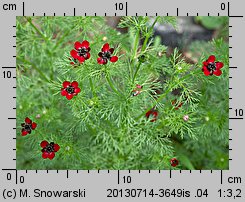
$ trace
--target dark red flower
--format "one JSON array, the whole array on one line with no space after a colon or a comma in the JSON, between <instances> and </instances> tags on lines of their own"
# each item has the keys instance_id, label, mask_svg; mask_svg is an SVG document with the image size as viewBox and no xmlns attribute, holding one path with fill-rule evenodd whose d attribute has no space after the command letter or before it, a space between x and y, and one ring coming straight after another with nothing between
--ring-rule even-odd
<instances>
[{"instance_id":1,"label":"dark red flower","mask_svg":"<svg viewBox=\"0 0 245 202\"><path fill-rule=\"evenodd\" d=\"M90 52L89 42L85 40L82 43L78 42L78 41L74 43L74 48L76 48L70 51L70 55L75 59L76 59L81 63L82 63L86 60L90 58L90 55L89 50Z\"/></svg>"},{"instance_id":2,"label":"dark red flower","mask_svg":"<svg viewBox=\"0 0 245 202\"><path fill-rule=\"evenodd\" d=\"M176 100L172 100L171 102L174 107L175 105L175 110L178 110L181 106L182 108L183 103L184 102L182 102L177 105L176 104L177 100L175 99Z\"/></svg>"},{"instance_id":3,"label":"dark red flower","mask_svg":"<svg viewBox=\"0 0 245 202\"><path fill-rule=\"evenodd\" d=\"M105 44L104 44L101 50L98 55L99 57L97 60L98 63L101 64L107 64L108 60L112 62L116 62L118 59L118 57L116 56L112 56L113 52L114 52L114 48L110 48L108 43L107 43Z\"/></svg>"},{"instance_id":4,"label":"dark red flower","mask_svg":"<svg viewBox=\"0 0 245 202\"><path fill-rule=\"evenodd\" d=\"M70 100L74 97L72 96L75 96L81 91L79 87L78 86L78 82L76 81L71 82L67 81L64 81L63 84L63 88L61 88L61 94L62 96L66 96L67 99Z\"/></svg>"},{"instance_id":5,"label":"dark red flower","mask_svg":"<svg viewBox=\"0 0 245 202\"><path fill-rule=\"evenodd\" d=\"M136 88L132 91L134 93L131 95L135 96L139 95L142 91L143 86L142 86L138 84L136 84Z\"/></svg>"},{"instance_id":6,"label":"dark red flower","mask_svg":"<svg viewBox=\"0 0 245 202\"><path fill-rule=\"evenodd\" d=\"M154 109L152 109L148 111L145 115L147 118L151 118L150 122L155 122L157 119L158 115L158 111Z\"/></svg>"},{"instance_id":7,"label":"dark red flower","mask_svg":"<svg viewBox=\"0 0 245 202\"><path fill-rule=\"evenodd\" d=\"M206 76L213 75L213 74L217 76L219 76L223 73L222 72L220 69L225 65L221 62L215 62L216 59L214 55L211 55L207 60L203 62L203 65L202 70Z\"/></svg>"},{"instance_id":8,"label":"dark red flower","mask_svg":"<svg viewBox=\"0 0 245 202\"><path fill-rule=\"evenodd\" d=\"M178 166L179 162L176 158L172 158L170 161L171 166L174 167Z\"/></svg>"},{"instance_id":9,"label":"dark red flower","mask_svg":"<svg viewBox=\"0 0 245 202\"><path fill-rule=\"evenodd\" d=\"M42 158L47 159L45 158L49 158L51 161L55 156L55 152L59 151L60 147L58 144L53 143L55 142L51 142L49 143L45 140L41 142L40 145L43 149L41 150L42 152Z\"/></svg>"},{"instance_id":10,"label":"dark red flower","mask_svg":"<svg viewBox=\"0 0 245 202\"><path fill-rule=\"evenodd\" d=\"M22 128L22 136L26 136L27 134L31 134L31 131L35 129L37 127L37 123L33 122L32 121L30 118L26 117L25 119L25 123L23 123L21 124Z\"/></svg>"}]
</instances>

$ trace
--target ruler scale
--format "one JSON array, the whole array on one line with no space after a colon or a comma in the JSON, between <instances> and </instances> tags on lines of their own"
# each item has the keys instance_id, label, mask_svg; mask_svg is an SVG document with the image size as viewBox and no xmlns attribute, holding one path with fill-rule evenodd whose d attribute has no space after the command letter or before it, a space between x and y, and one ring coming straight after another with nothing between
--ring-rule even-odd
<instances>
[{"instance_id":1,"label":"ruler scale","mask_svg":"<svg viewBox=\"0 0 245 202\"><path fill-rule=\"evenodd\" d=\"M158 0L146 1L122 1L108 0L104 2L95 0L83 1L76 0L67 2L59 1L42 1L28 0L24 1L4 1L0 3L1 17L1 71L1 82L3 97L1 97L1 145L0 149L1 157L1 167L0 182L1 200L30 201L52 200L57 201L111 201L183 201L244 201L245 164L243 155L245 151L243 144L245 143L243 116L239 117L235 116L235 109L244 109L245 94L243 92L245 69L244 71L243 49L245 30L244 12L242 2L214 1L207 0L200 2L193 0L179 1L175 0L168 2ZM16 170L16 66L16 31L15 20L16 16L229 16L229 86L229 111L229 170ZM9 79L2 79L3 71L9 71L11 75ZM117 10L115 4L121 4L123 9ZM65 191L60 196L58 191Z\"/></svg>"}]
</instances>

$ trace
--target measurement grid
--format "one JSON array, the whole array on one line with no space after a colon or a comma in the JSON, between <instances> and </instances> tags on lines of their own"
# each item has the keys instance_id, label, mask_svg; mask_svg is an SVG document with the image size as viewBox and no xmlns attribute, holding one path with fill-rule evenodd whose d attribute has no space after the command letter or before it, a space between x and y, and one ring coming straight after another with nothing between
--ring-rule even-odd
<instances>
[{"instance_id":1,"label":"measurement grid","mask_svg":"<svg viewBox=\"0 0 245 202\"><path fill-rule=\"evenodd\" d=\"M46 7L54 11L49 4L43 4L44 8L40 9L36 7L34 1L28 1L15 3L1 2L1 19L2 28L8 31L3 31L1 42L2 67L1 84L4 85L6 95L3 97L1 112L1 122L5 132L1 136L3 142L8 142L1 150L1 154L8 153L3 158L1 165L1 198L20 201L48 199L53 196L55 201L66 200L66 196L54 197L54 192L47 192L55 187L59 190L72 190L70 198L74 200L81 198L85 201L93 201L96 199L102 201L108 201L108 199L119 200L122 198L129 201L134 200L142 201L159 200L163 197L169 200L184 200L193 201L197 199L210 199L226 201L235 200L244 200L244 172L245 166L243 161L242 152L245 153L241 143L245 138L241 137L244 130L242 122L244 120L243 105L245 99L242 87L244 83L243 77L244 73L242 65L242 45L244 41L244 19L243 15L234 15L241 6L238 2L227 2L223 1L211 4L212 1L206 1L206 7L200 7L201 11L196 13L187 11L188 5L177 3L178 7L174 6L175 0L165 10L169 12L152 12L154 5L147 10L138 6L137 2L123 1L113 1L105 5L101 2L95 2L93 0L86 6L96 5L102 9L97 12L95 9L88 9L89 12L82 12L78 11L82 4L80 1L76 1L77 5L75 8L72 3L67 12L62 12L65 7L57 12L42 12ZM5 16L12 16L13 20L17 14L25 16L99 16L126 16L130 15L143 16L197 16L201 15L214 16L229 16L230 22L229 44L230 74L230 85L229 89L230 93L230 118L230 135L229 139L230 143L229 152L230 170L226 171L218 170L182 170L176 171L168 170L15 170L15 159L16 145L11 142L16 140L15 114L16 110L15 104L16 100L15 90L16 88L15 53L16 45L12 45L16 38L14 21L10 20L6 23L3 23ZM164 2L155 0L154 3L164 6ZM42 196L38 189L42 190L46 189L46 193L42 192ZM38 9L35 13L29 8ZM4 52L13 53L11 57ZM34 197L29 193L32 191L35 193ZM210 4L213 5L210 10L208 9ZM108 12L102 12L106 10L110 7ZM6 138L2 136L8 134ZM194 1L188 0L189 3Z\"/></svg>"}]
</instances>

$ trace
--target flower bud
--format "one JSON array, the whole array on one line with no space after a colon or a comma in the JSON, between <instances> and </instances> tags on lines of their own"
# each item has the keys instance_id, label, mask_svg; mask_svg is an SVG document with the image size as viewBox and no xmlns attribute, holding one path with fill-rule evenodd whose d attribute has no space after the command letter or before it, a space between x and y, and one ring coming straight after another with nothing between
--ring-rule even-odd
<instances>
[{"instance_id":1,"label":"flower bud","mask_svg":"<svg viewBox=\"0 0 245 202\"><path fill-rule=\"evenodd\" d=\"M70 149L70 146L66 146L65 149L67 151L71 150Z\"/></svg>"},{"instance_id":2,"label":"flower bud","mask_svg":"<svg viewBox=\"0 0 245 202\"><path fill-rule=\"evenodd\" d=\"M184 115L183 118L183 120L187 122L189 120L189 116L188 115Z\"/></svg>"},{"instance_id":3,"label":"flower bud","mask_svg":"<svg viewBox=\"0 0 245 202\"><path fill-rule=\"evenodd\" d=\"M36 116L37 119L41 118L41 116L42 115L38 114Z\"/></svg>"},{"instance_id":4,"label":"flower bud","mask_svg":"<svg viewBox=\"0 0 245 202\"><path fill-rule=\"evenodd\" d=\"M207 116L206 115L205 119L207 122L211 119Z\"/></svg>"}]
</instances>

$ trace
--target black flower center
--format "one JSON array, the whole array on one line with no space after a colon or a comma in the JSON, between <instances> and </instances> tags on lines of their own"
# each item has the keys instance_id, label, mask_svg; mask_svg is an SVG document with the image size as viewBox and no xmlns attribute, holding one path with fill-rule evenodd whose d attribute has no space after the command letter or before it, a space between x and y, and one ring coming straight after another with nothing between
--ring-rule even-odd
<instances>
[{"instance_id":1,"label":"black flower center","mask_svg":"<svg viewBox=\"0 0 245 202\"><path fill-rule=\"evenodd\" d=\"M25 124L24 128L26 131L30 131L31 129L31 125L29 124Z\"/></svg>"},{"instance_id":2,"label":"black flower center","mask_svg":"<svg viewBox=\"0 0 245 202\"><path fill-rule=\"evenodd\" d=\"M46 148L47 152L53 152L54 150L52 146L50 145L49 144Z\"/></svg>"},{"instance_id":3,"label":"black flower center","mask_svg":"<svg viewBox=\"0 0 245 202\"><path fill-rule=\"evenodd\" d=\"M88 51L88 49L87 49L83 47L79 49L78 52L79 56L86 56L86 55Z\"/></svg>"},{"instance_id":4,"label":"black flower center","mask_svg":"<svg viewBox=\"0 0 245 202\"><path fill-rule=\"evenodd\" d=\"M66 91L70 94L74 93L74 89L75 91L74 87L70 86L66 88Z\"/></svg>"},{"instance_id":5,"label":"black flower center","mask_svg":"<svg viewBox=\"0 0 245 202\"><path fill-rule=\"evenodd\" d=\"M172 162L173 164L177 164L178 163L177 160L173 160Z\"/></svg>"},{"instance_id":6,"label":"black flower center","mask_svg":"<svg viewBox=\"0 0 245 202\"><path fill-rule=\"evenodd\" d=\"M105 59L110 59L111 57L111 52L107 51L102 53L102 58Z\"/></svg>"},{"instance_id":7,"label":"black flower center","mask_svg":"<svg viewBox=\"0 0 245 202\"><path fill-rule=\"evenodd\" d=\"M49 144L44 148L43 148L42 152L48 152L49 153L54 152L54 143L52 142Z\"/></svg>"},{"instance_id":8,"label":"black flower center","mask_svg":"<svg viewBox=\"0 0 245 202\"><path fill-rule=\"evenodd\" d=\"M209 63L207 67L207 68L210 72L214 72L216 69L216 64L214 63Z\"/></svg>"}]
</instances>

